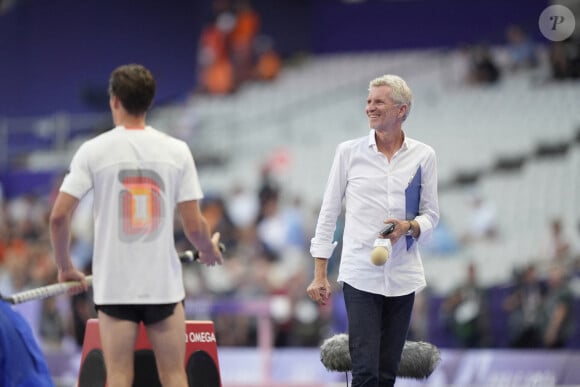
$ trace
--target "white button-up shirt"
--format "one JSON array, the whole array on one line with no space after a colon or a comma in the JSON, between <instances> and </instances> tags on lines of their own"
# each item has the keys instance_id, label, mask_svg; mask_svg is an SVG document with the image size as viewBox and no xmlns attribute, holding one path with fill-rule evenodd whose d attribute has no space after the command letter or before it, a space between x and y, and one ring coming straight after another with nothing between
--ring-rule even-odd
<instances>
[{"instance_id":1,"label":"white button-up shirt","mask_svg":"<svg viewBox=\"0 0 580 387\"><path fill-rule=\"evenodd\" d=\"M384 266L376 266L370 262L370 254L379 231L384 227L384 220L391 217L405 220L405 191L420 165L422 175L419 214L415 219L419 224L421 232L417 242L427 241L439 219L437 188L437 163L435 151L430 146L405 136L402 146L393 156L390 163L385 155L378 151L375 139L375 132L372 128L368 136L344 142L338 145L330 172L318 220L315 235L312 239L310 251L314 258L330 258L336 245L333 239L337 219L345 205L345 223L342 252L338 278L339 283L346 282L357 289L386 296L402 296L421 289L426 285L423 265L416 242L408 251L404 235L395 243L388 261Z\"/></svg>"}]
</instances>

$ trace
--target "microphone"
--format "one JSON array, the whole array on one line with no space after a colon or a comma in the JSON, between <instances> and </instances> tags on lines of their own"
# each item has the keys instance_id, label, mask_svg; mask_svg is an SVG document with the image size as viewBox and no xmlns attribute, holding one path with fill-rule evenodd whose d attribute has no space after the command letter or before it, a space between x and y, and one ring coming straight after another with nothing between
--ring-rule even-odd
<instances>
[{"instance_id":1,"label":"microphone","mask_svg":"<svg viewBox=\"0 0 580 387\"><path fill-rule=\"evenodd\" d=\"M433 372L439 364L441 359L440 352L438 347L428 342L407 340L404 345L398 370L397 375L403 378L410 378L419 380L428 378ZM349 351L349 336L345 333L339 333L325 340L320 347L320 359L325 368L330 371L347 372L352 370L352 364Z\"/></svg>"},{"instance_id":2,"label":"microphone","mask_svg":"<svg viewBox=\"0 0 580 387\"><path fill-rule=\"evenodd\" d=\"M381 266L386 263L392 251L392 245L390 239L380 238L376 238L373 245L374 247L371 253L370 258L372 263L377 266ZM378 233L383 237L385 237L395 230L395 223L389 223Z\"/></svg>"},{"instance_id":3,"label":"microphone","mask_svg":"<svg viewBox=\"0 0 580 387\"><path fill-rule=\"evenodd\" d=\"M193 262L199 260L199 258L200 254L198 250L192 249L194 250L189 250L183 251L178 253L179 258L182 263L188 263ZM224 253L226 250L225 244L221 243L220 242L219 247L220 252Z\"/></svg>"},{"instance_id":4,"label":"microphone","mask_svg":"<svg viewBox=\"0 0 580 387\"><path fill-rule=\"evenodd\" d=\"M395 228L395 224L393 223L387 223L385 226L379 233L382 237L386 237L388 235L392 232L393 232Z\"/></svg>"}]
</instances>

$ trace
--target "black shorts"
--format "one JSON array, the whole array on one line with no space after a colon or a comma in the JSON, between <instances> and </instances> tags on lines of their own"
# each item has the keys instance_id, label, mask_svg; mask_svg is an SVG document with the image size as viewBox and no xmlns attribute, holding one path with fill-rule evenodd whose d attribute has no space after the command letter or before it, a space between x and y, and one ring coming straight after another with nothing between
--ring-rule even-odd
<instances>
[{"instance_id":1,"label":"black shorts","mask_svg":"<svg viewBox=\"0 0 580 387\"><path fill-rule=\"evenodd\" d=\"M171 303L169 304L123 304L101 305L95 305L95 309L108 315L122 320L126 320L138 323L142 322L146 325L154 324L167 318L173 314L177 303Z\"/></svg>"}]
</instances>

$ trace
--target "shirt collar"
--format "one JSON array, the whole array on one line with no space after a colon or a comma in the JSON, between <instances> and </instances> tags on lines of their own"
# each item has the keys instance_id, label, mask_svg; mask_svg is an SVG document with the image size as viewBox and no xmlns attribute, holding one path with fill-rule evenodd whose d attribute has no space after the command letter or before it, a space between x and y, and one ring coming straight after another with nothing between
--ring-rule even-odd
<instances>
[{"instance_id":1,"label":"shirt collar","mask_svg":"<svg viewBox=\"0 0 580 387\"><path fill-rule=\"evenodd\" d=\"M127 127L123 125L118 125L113 129L115 129L134 132L135 131L140 131L147 130L148 128L147 124L145 127Z\"/></svg>"},{"instance_id":2,"label":"shirt collar","mask_svg":"<svg viewBox=\"0 0 580 387\"><path fill-rule=\"evenodd\" d=\"M369 133L368 140L368 146L374 150L377 151L377 147L375 134L375 130L371 129ZM407 137L404 131L403 132L403 142L401 147L400 150L407 150L409 147L409 142Z\"/></svg>"},{"instance_id":3,"label":"shirt collar","mask_svg":"<svg viewBox=\"0 0 580 387\"><path fill-rule=\"evenodd\" d=\"M371 128L368 137L368 146L376 151L377 149L375 134L375 130Z\"/></svg>"}]
</instances>

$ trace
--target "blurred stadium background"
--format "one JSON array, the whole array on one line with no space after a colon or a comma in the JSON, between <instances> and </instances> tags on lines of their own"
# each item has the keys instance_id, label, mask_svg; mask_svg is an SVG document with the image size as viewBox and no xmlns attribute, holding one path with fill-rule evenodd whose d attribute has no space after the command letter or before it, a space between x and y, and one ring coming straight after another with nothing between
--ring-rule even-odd
<instances>
[{"instance_id":1,"label":"blurred stadium background","mask_svg":"<svg viewBox=\"0 0 580 387\"><path fill-rule=\"evenodd\" d=\"M158 93L149 124L187 141L194 153L206 196L202 208L215 230L220 230L229 250L223 268L186 267L188 318L214 320L224 386L313 386L344 385L344 377L324 370L317 355L321 340L346 329L340 289L336 288L333 305L319 309L304 294L313 269L308 250L334 149L339 142L368 132L364 111L368 81L387 72L403 76L414 92L415 104L404 129L411 136L432 145L438 153L442 220L431 243L422 249L429 287L418 296L409 339L429 341L442 349L442 363L430 379L423 382L401 380L396 385L463 385L526 386L579 385L580 303L580 53L578 19L575 34L561 43L544 38L537 24L541 13L550 5L563 4L579 17L579 1L513 0L463 1L453 0L253 0L139 1L1 0L0 15L0 291L5 295L56 281L45 221L61 177L79 143L113 126L108 111L107 80L113 67L135 61L150 68L158 80ZM61 297L17 306L33 327L45 351L57 385L70 386L76 382L85 321L94 315L89 296ZM74 222L73 256L78 265L89 268L91 256L90 197L83 200ZM176 242L179 249L189 248L177 227ZM338 253L330 268L335 276Z\"/></svg>"}]
</instances>

